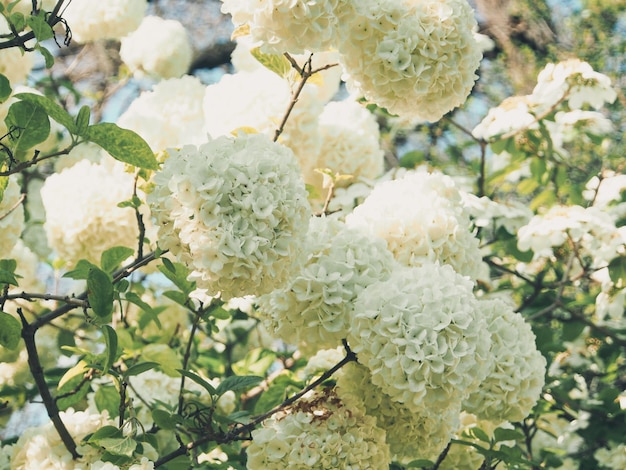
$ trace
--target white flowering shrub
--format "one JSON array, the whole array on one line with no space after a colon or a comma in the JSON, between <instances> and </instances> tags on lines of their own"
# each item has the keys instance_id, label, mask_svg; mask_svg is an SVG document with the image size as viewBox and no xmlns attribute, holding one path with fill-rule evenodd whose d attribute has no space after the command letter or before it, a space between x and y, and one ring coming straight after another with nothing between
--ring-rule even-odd
<instances>
[{"instance_id":1,"label":"white flowering shrub","mask_svg":"<svg viewBox=\"0 0 626 470\"><path fill-rule=\"evenodd\" d=\"M469 2L465 0L224 0L217 2L50 0L0 0L0 470L45 469L143 470L188 468L453 469L622 469L626 460L626 216L623 1L533 2Z\"/></svg>"}]
</instances>

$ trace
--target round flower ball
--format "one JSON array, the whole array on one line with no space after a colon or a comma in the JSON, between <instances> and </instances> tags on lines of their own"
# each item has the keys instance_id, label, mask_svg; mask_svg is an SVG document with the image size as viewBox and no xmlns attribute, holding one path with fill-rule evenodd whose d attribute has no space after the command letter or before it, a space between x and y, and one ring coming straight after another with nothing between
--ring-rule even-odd
<instances>
[{"instance_id":1,"label":"round flower ball","mask_svg":"<svg viewBox=\"0 0 626 470\"><path fill-rule=\"evenodd\" d=\"M162 169L154 175L154 191L147 197L159 229L158 239L161 248L167 249L192 271L191 279L197 281L199 288L208 289L211 294L221 293L222 299L265 294L284 284L297 266L311 215L306 191L293 153L285 147L260 134L247 135L243 134L235 138L221 137L200 146L185 146L180 149L171 149Z\"/></svg>"},{"instance_id":2,"label":"round flower ball","mask_svg":"<svg viewBox=\"0 0 626 470\"><path fill-rule=\"evenodd\" d=\"M341 0L223 0L222 12L231 14L232 20L236 27L248 27L251 38L254 42L261 41L263 50L268 53L280 54L287 52L299 54L308 51L314 52L328 50L337 42L337 18L334 12Z\"/></svg>"},{"instance_id":3,"label":"round flower ball","mask_svg":"<svg viewBox=\"0 0 626 470\"><path fill-rule=\"evenodd\" d=\"M465 410L483 419L497 422L506 421L518 422L527 417L538 400L543 387L546 367L546 360L536 347L534 334L522 315L514 311L510 305L501 299L480 300L478 309L487 322L487 328L491 336L491 354L494 360L488 375L475 391L464 401L463 406Z\"/></svg>"},{"instance_id":4,"label":"round flower ball","mask_svg":"<svg viewBox=\"0 0 626 470\"><path fill-rule=\"evenodd\" d=\"M332 391L324 390L302 399L287 410L277 413L264 422L263 427L252 432L252 441L247 450L247 468L251 470L316 469L325 470L333 468L354 469L387 469L391 461L388 446L385 441L385 432L377 426L375 418L365 415L361 409L345 405Z\"/></svg>"},{"instance_id":5,"label":"round flower ball","mask_svg":"<svg viewBox=\"0 0 626 470\"><path fill-rule=\"evenodd\" d=\"M371 283L388 279L395 263L383 240L371 237L336 220L325 218L312 218L305 244L307 257L303 267L287 284L260 298L258 310L267 328L283 340L301 345L304 350L337 347L346 336L352 321L352 308L357 295Z\"/></svg>"},{"instance_id":6,"label":"round flower ball","mask_svg":"<svg viewBox=\"0 0 626 470\"><path fill-rule=\"evenodd\" d=\"M198 145L207 141L204 118L203 101L206 87L197 77L189 76L162 80L149 91L142 92L119 118L117 124L121 127L135 131L147 142L155 153L160 152L169 147L180 147L186 144Z\"/></svg>"},{"instance_id":7,"label":"round flower ball","mask_svg":"<svg viewBox=\"0 0 626 470\"><path fill-rule=\"evenodd\" d=\"M84 43L104 39L120 39L139 27L147 8L147 0L82 0L69 2L64 10L63 17L71 28L73 40L79 43Z\"/></svg>"},{"instance_id":8,"label":"round flower ball","mask_svg":"<svg viewBox=\"0 0 626 470\"><path fill-rule=\"evenodd\" d=\"M158 78L177 78L187 73L192 62L193 50L189 36L184 26L179 21L166 19L156 16L146 16L142 21L139 27L121 40L120 57L134 75L140 78L146 75Z\"/></svg>"},{"instance_id":9,"label":"round flower ball","mask_svg":"<svg viewBox=\"0 0 626 470\"><path fill-rule=\"evenodd\" d=\"M459 416L460 404L452 402L449 407L436 414L428 413L414 413L401 403L392 400L383 389L371 383L371 375L366 367L356 363L350 363L338 370L336 392L345 404L364 408L367 415L376 418L377 426L386 431L386 438L393 460L403 463L418 459L428 459L435 460L448 444L459 424Z\"/></svg>"},{"instance_id":10,"label":"round flower ball","mask_svg":"<svg viewBox=\"0 0 626 470\"><path fill-rule=\"evenodd\" d=\"M4 256L12 251L19 239L25 225L24 208L20 201L21 195L20 186L18 183L16 175L12 175L8 178L8 182L0 198L0 253Z\"/></svg>"},{"instance_id":11,"label":"round flower ball","mask_svg":"<svg viewBox=\"0 0 626 470\"><path fill-rule=\"evenodd\" d=\"M466 0L366 0L353 3L353 12L347 7L340 20L341 30L339 48L342 63L347 74L347 82L350 89L394 114L407 118L437 121L446 113L463 103L469 94L477 77L475 73L482 57L482 52L473 34L473 29L477 24L472 9Z\"/></svg>"},{"instance_id":12,"label":"round flower ball","mask_svg":"<svg viewBox=\"0 0 626 470\"><path fill-rule=\"evenodd\" d=\"M427 264L416 268L396 268L388 280L371 284L362 291L355 302L352 324L347 338L360 363L370 370L372 383L382 388L395 401L403 404L409 411L420 414L438 413L454 402L460 402L476 389L492 367L492 358L490 354L490 336L483 318L477 310L477 302L472 292L473 283L446 265Z\"/></svg>"},{"instance_id":13,"label":"round flower ball","mask_svg":"<svg viewBox=\"0 0 626 470\"><path fill-rule=\"evenodd\" d=\"M407 172L401 179L386 181L378 184L362 204L356 207L352 214L348 215L346 222L349 226L362 228L387 241L389 249L400 263L407 266L420 266L425 263L437 262L451 265L456 271L473 279L479 279L481 275L482 261L478 239L472 234L469 213L464 208L460 193L452 179L440 173L429 173L425 171Z\"/></svg>"},{"instance_id":14,"label":"round flower ball","mask_svg":"<svg viewBox=\"0 0 626 470\"><path fill-rule=\"evenodd\" d=\"M58 258L69 266L83 259L99 265L101 255L104 251L115 246L137 247L139 231L135 211L129 207L118 207L119 203L129 200L133 195L134 175L125 171L124 165L109 157L97 164L86 159L47 178L40 192L46 216L44 227L50 248L54 250ZM86 147L85 151L91 151L95 147Z\"/></svg>"}]
</instances>

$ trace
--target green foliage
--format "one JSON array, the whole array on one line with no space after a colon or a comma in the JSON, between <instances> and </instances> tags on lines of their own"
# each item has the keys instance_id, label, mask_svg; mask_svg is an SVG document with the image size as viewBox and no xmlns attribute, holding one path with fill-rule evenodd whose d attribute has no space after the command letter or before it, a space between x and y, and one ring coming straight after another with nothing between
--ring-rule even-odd
<instances>
[{"instance_id":1,"label":"green foliage","mask_svg":"<svg viewBox=\"0 0 626 470\"><path fill-rule=\"evenodd\" d=\"M11 105L5 119L6 125L10 132L9 141L10 147L13 152L21 151L25 151L44 141L48 136L50 132L50 124L48 116L44 108L31 102L25 101L17 101Z\"/></svg>"},{"instance_id":2,"label":"green foliage","mask_svg":"<svg viewBox=\"0 0 626 470\"><path fill-rule=\"evenodd\" d=\"M10 83L8 79L5 75L1 74L0 75L0 104L4 102L11 96L12 90Z\"/></svg>"},{"instance_id":3,"label":"green foliage","mask_svg":"<svg viewBox=\"0 0 626 470\"><path fill-rule=\"evenodd\" d=\"M158 163L152 151L147 143L136 133L130 130L121 128L115 124L111 123L101 123L92 125L85 130L84 138L100 146L116 159L122 162L141 168L152 170L158 169Z\"/></svg>"},{"instance_id":4,"label":"green foliage","mask_svg":"<svg viewBox=\"0 0 626 470\"><path fill-rule=\"evenodd\" d=\"M259 48L253 48L250 52L256 60L269 70L284 78L288 77L292 70L291 62L283 55L263 53Z\"/></svg>"},{"instance_id":5,"label":"green foliage","mask_svg":"<svg viewBox=\"0 0 626 470\"><path fill-rule=\"evenodd\" d=\"M21 338L21 333L22 327L19 321L9 314L4 312L0 311L0 345L9 349L16 349Z\"/></svg>"},{"instance_id":6,"label":"green foliage","mask_svg":"<svg viewBox=\"0 0 626 470\"><path fill-rule=\"evenodd\" d=\"M112 280L109 274L98 268L92 267L87 274L87 297L91 308L98 318L104 319L110 316L113 309L114 292Z\"/></svg>"}]
</instances>

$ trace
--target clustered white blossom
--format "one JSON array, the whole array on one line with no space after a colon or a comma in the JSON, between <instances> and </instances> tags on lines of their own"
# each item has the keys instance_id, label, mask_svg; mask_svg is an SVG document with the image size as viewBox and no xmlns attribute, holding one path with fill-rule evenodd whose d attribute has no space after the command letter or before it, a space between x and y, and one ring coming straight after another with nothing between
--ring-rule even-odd
<instances>
[{"instance_id":1,"label":"clustered white blossom","mask_svg":"<svg viewBox=\"0 0 626 470\"><path fill-rule=\"evenodd\" d=\"M509 201L497 202L485 196L479 198L475 195L470 193L462 193L464 206L469 213L475 226L478 227L492 227L496 230L502 227L511 235L515 235L521 226L526 225L533 216L533 213L527 205L517 201Z\"/></svg>"},{"instance_id":2,"label":"clustered white blossom","mask_svg":"<svg viewBox=\"0 0 626 470\"><path fill-rule=\"evenodd\" d=\"M479 240L471 233L469 216L462 205L461 196L452 179L440 173L430 173L423 171L409 172L399 179L379 183L361 205L357 206L353 213L347 216L346 221L349 226L362 228L387 241L389 249L400 263L409 266L419 266L425 263L434 262L449 264L458 272L473 279L479 278L481 274L482 258L479 248Z\"/></svg>"},{"instance_id":3,"label":"clustered white blossom","mask_svg":"<svg viewBox=\"0 0 626 470\"><path fill-rule=\"evenodd\" d=\"M313 218L310 223L308 235L305 244L307 258L303 267L288 283L259 300L259 312L265 320L267 328L285 341L307 345L315 349L337 347L346 336L351 326L353 301L365 287L374 282L385 280L389 277L395 263L383 240L368 236L357 229L348 228L342 222L327 218Z\"/></svg>"},{"instance_id":4,"label":"clustered white blossom","mask_svg":"<svg viewBox=\"0 0 626 470\"><path fill-rule=\"evenodd\" d=\"M617 174L613 172L605 172L601 178L594 176L587 182L585 191L583 191L583 197L588 200L593 202L593 206L597 207L610 214L616 220L626 216L626 202L623 201L622 194L626 192L626 174Z\"/></svg>"},{"instance_id":5,"label":"clustered white blossom","mask_svg":"<svg viewBox=\"0 0 626 470\"><path fill-rule=\"evenodd\" d=\"M427 414L416 413L400 403L392 400L385 392L384 388L377 386L372 383L370 374L367 368L359 364L349 363L338 372L336 393L346 404L360 408L364 407L367 415L376 418L376 425L386 431L386 438L393 460L401 462L407 462L417 459L429 459L436 458L445 448L459 424L459 407L457 403L452 404L437 414Z\"/></svg>"},{"instance_id":6,"label":"clustered white blossom","mask_svg":"<svg viewBox=\"0 0 626 470\"><path fill-rule=\"evenodd\" d=\"M518 246L521 251L532 250L536 258L554 256L553 248L559 247L569 242L575 245L570 247L579 250L584 255L591 258L593 267L601 267L624 250L625 239L623 234L616 228L615 223L611 216L595 207L584 208L576 205L568 206L555 205L544 214L534 216L527 225L520 228L518 235Z\"/></svg>"},{"instance_id":7,"label":"clustered white blossom","mask_svg":"<svg viewBox=\"0 0 626 470\"><path fill-rule=\"evenodd\" d=\"M125 172L124 165L109 158L100 163L95 163L85 160L48 177L41 189L41 195L46 214L44 228L47 235L49 246L55 251L58 258L67 263L73 263L82 258L99 265L101 255L105 250L117 246L133 247L137 245L139 232L135 210L129 207L118 207L119 203L129 200L133 196L134 178L133 174Z\"/></svg>"},{"instance_id":8,"label":"clustered white blossom","mask_svg":"<svg viewBox=\"0 0 626 470\"><path fill-rule=\"evenodd\" d=\"M527 129L535 129L538 127L535 116L532 111L534 103L529 96L513 96L507 98L498 106L490 109L485 117L473 130L472 134L475 138L487 140L513 132L520 131Z\"/></svg>"},{"instance_id":9,"label":"clustered white blossom","mask_svg":"<svg viewBox=\"0 0 626 470\"><path fill-rule=\"evenodd\" d=\"M104 39L120 39L139 27L147 8L147 0L82 0L69 2L65 7L63 17L71 27L72 37L76 42L83 43Z\"/></svg>"},{"instance_id":10,"label":"clustered white blossom","mask_svg":"<svg viewBox=\"0 0 626 470\"><path fill-rule=\"evenodd\" d=\"M120 57L134 75L140 77L146 75L158 78L177 78L187 73L191 64L193 56L193 51L190 38L185 27L179 21L166 19L156 16L146 16L137 29L121 39Z\"/></svg>"},{"instance_id":11,"label":"clustered white blossom","mask_svg":"<svg viewBox=\"0 0 626 470\"><path fill-rule=\"evenodd\" d=\"M420 267L395 269L388 280L372 284L364 289L355 302L353 320L348 336L349 345L358 356L359 362L370 370L373 383L383 388L392 400L402 403L414 413L436 413L465 398L476 389L492 367L492 358L490 354L490 336L472 291L473 283L457 273L449 266L428 263Z\"/></svg>"},{"instance_id":12,"label":"clustered white blossom","mask_svg":"<svg viewBox=\"0 0 626 470\"><path fill-rule=\"evenodd\" d=\"M380 134L379 128L374 115L361 105L351 100L344 101L334 101L327 104L319 118L321 145L317 162L316 168L329 169L334 173L350 175L356 178L361 177L374 180L384 172L384 153L379 142Z\"/></svg>"},{"instance_id":13,"label":"clustered white blossom","mask_svg":"<svg viewBox=\"0 0 626 470\"><path fill-rule=\"evenodd\" d=\"M472 9L465 0L423 0L418 2L407 0L366 0L352 3L353 11L347 8L340 20L342 35L338 49L341 54L341 61L347 74L347 82L350 89L394 114L436 122L446 113L464 102L472 88L477 77L475 73L482 57L482 53L472 33L476 23Z\"/></svg>"},{"instance_id":14,"label":"clustered white blossom","mask_svg":"<svg viewBox=\"0 0 626 470\"><path fill-rule=\"evenodd\" d=\"M6 254L10 253L17 242L24 228L24 223L25 219L24 212L24 208L20 200L21 195L20 187L16 175L13 175L8 178L7 184L0 199L0 253Z\"/></svg>"},{"instance_id":15,"label":"clustered white blossom","mask_svg":"<svg viewBox=\"0 0 626 470\"><path fill-rule=\"evenodd\" d=\"M388 446L385 441L385 432L377 426L375 418L365 415L362 409L344 405L334 393L327 391L321 391L300 400L290 408L274 415L263 423L263 427L252 432L252 441L247 450L247 468L251 470L282 470L288 468L298 469L363 468L371 468L378 469L387 468L391 460Z\"/></svg>"},{"instance_id":16,"label":"clustered white blossom","mask_svg":"<svg viewBox=\"0 0 626 470\"><path fill-rule=\"evenodd\" d=\"M24 82L34 66L34 59L33 54L25 53L17 47L13 47L0 50L0 74L5 75L11 84L16 84ZM6 35L11 33L9 26L4 16L0 16L0 35ZM4 124L4 118L0 115L0 131L1 131ZM5 134L2 131L0 137ZM3 106L0 103L0 108Z\"/></svg>"},{"instance_id":17,"label":"clustered white blossom","mask_svg":"<svg viewBox=\"0 0 626 470\"><path fill-rule=\"evenodd\" d=\"M254 134L233 138L221 137L198 147L186 146L178 150L169 150L169 155L162 168L154 177L155 188L148 198L159 229L159 246L167 249L192 271L191 278L198 282L198 288L207 288L212 295L220 292L224 299L251 294L258 295L265 294L285 283L297 265L311 214L304 187L293 153L282 145L272 142L264 135Z\"/></svg>"},{"instance_id":18,"label":"clustered white blossom","mask_svg":"<svg viewBox=\"0 0 626 470\"><path fill-rule=\"evenodd\" d=\"M286 52L299 54L308 51L314 52L329 50L337 41L337 27L338 20L335 11L342 2L337 0L223 0L222 12L231 14L233 22L236 27L246 26L253 41L263 41L263 51L279 54Z\"/></svg>"},{"instance_id":19,"label":"clustered white blossom","mask_svg":"<svg viewBox=\"0 0 626 470\"><path fill-rule=\"evenodd\" d=\"M595 460L599 463L601 467L613 470L618 470L626 468L626 444L614 444L614 443L607 448L601 448L595 451L594 456Z\"/></svg>"},{"instance_id":20,"label":"clustered white blossom","mask_svg":"<svg viewBox=\"0 0 626 470\"><path fill-rule=\"evenodd\" d=\"M464 401L463 406L465 410L476 415L480 418L496 422L507 421L521 421L529 414L539 398L543 386L546 367L546 360L536 347L534 334L522 315L514 311L508 303L501 299L479 300L478 309L487 322L487 328L491 336L491 349L490 354L493 358L492 368L477 389Z\"/></svg>"},{"instance_id":21,"label":"clustered white blossom","mask_svg":"<svg viewBox=\"0 0 626 470\"><path fill-rule=\"evenodd\" d=\"M207 138L204 121L203 100L206 88L197 77L189 76L164 80L155 85L151 91L144 91L131 103L129 107L117 120L117 124L121 127L133 130L146 140L154 152L160 152L170 147L178 147L188 144L198 145L205 142Z\"/></svg>"}]
</instances>

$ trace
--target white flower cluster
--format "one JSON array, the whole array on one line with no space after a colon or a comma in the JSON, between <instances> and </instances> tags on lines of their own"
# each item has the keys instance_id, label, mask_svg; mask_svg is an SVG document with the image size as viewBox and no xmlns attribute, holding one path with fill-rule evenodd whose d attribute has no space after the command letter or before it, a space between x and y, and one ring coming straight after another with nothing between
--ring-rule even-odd
<instances>
[{"instance_id":1,"label":"white flower cluster","mask_svg":"<svg viewBox=\"0 0 626 470\"><path fill-rule=\"evenodd\" d=\"M344 358L345 354L343 346L332 349L321 349L314 354L308 361L304 369L302 369L300 373L303 379L307 379L322 374L337 364Z\"/></svg>"},{"instance_id":2,"label":"white flower cluster","mask_svg":"<svg viewBox=\"0 0 626 470\"><path fill-rule=\"evenodd\" d=\"M486 140L506 134L527 129L534 129L538 127L534 113L532 112L534 104L530 96L514 96L506 98L500 105L489 110L486 117L473 129L472 134L475 138Z\"/></svg>"},{"instance_id":3,"label":"white flower cluster","mask_svg":"<svg viewBox=\"0 0 626 470\"><path fill-rule=\"evenodd\" d=\"M147 457L142 457L141 462L136 464L133 464L128 467L128 470L154 470L154 462L149 461ZM120 467L110 462L97 461L90 465L90 470L120 470ZM126 469L126 467L123 468Z\"/></svg>"},{"instance_id":4,"label":"white flower cluster","mask_svg":"<svg viewBox=\"0 0 626 470\"><path fill-rule=\"evenodd\" d=\"M482 260L478 239L471 233L469 216L462 205L461 196L452 179L440 173L430 173L423 171L407 172L401 179L382 182L377 185L368 197L346 219L348 226L363 228L387 241L389 249L400 263L409 266L419 266L425 263L434 262L449 264L458 272L473 279L480 278Z\"/></svg>"},{"instance_id":5,"label":"white flower cluster","mask_svg":"<svg viewBox=\"0 0 626 470\"><path fill-rule=\"evenodd\" d=\"M16 244L24 228L24 207L20 201L21 193L20 186L18 183L16 175L12 175L8 179L7 185L0 199L0 253L2 253L2 257L11 252L13 248Z\"/></svg>"},{"instance_id":6,"label":"white flower cluster","mask_svg":"<svg viewBox=\"0 0 626 470\"><path fill-rule=\"evenodd\" d=\"M359 408L364 407L367 415L376 418L376 425L386 431L386 440L390 448L391 455L395 461L408 462L417 459L432 459L437 457L447 445L459 424L459 407L455 404L437 414L420 414L412 411L402 404L394 401L385 393L384 389L373 384L368 369L360 364L349 363L338 372L336 393L346 405L354 406Z\"/></svg>"},{"instance_id":7,"label":"white flower cluster","mask_svg":"<svg viewBox=\"0 0 626 470\"><path fill-rule=\"evenodd\" d=\"M34 64L34 59L33 54L25 53L17 47L5 49L0 50L0 74L5 75L11 84L16 84L24 82L32 69ZM9 26L4 16L0 16L0 35L10 34ZM0 131L4 123L4 117L0 121ZM3 131L0 136L5 135Z\"/></svg>"},{"instance_id":8,"label":"white flower cluster","mask_svg":"<svg viewBox=\"0 0 626 470\"><path fill-rule=\"evenodd\" d=\"M341 344L351 326L353 303L359 293L369 284L388 279L395 263L383 240L368 236L355 229L348 228L342 222L327 218L313 218L310 223L306 246L307 259L301 270L284 286L259 299L259 309L268 329L284 340L313 348L332 348Z\"/></svg>"},{"instance_id":9,"label":"white flower cluster","mask_svg":"<svg viewBox=\"0 0 626 470\"><path fill-rule=\"evenodd\" d=\"M140 24L145 14L147 7L147 0L82 0L68 3L64 11L63 16L70 26L73 40L82 43L104 39L120 39L136 29Z\"/></svg>"},{"instance_id":10,"label":"white flower cluster","mask_svg":"<svg viewBox=\"0 0 626 470\"><path fill-rule=\"evenodd\" d=\"M514 312L507 302L500 299L480 300L478 307L481 315L487 320L487 328L491 336L491 349L490 353L493 358L493 363L488 375L475 391L463 403L464 409L482 419L498 422L505 421L521 421L529 414L539 398L544 382L546 360L536 347L534 334L529 325L519 313Z\"/></svg>"},{"instance_id":11,"label":"white flower cluster","mask_svg":"<svg viewBox=\"0 0 626 470\"><path fill-rule=\"evenodd\" d=\"M394 114L431 121L439 120L444 114L463 103L471 90L477 77L475 73L482 57L482 53L472 33L476 23L472 9L465 0L422 0L418 2L407 0L366 0L352 3L354 11L345 11L341 21L342 38L338 47L347 76L349 88Z\"/></svg>"},{"instance_id":12,"label":"white flower cluster","mask_svg":"<svg viewBox=\"0 0 626 470\"><path fill-rule=\"evenodd\" d=\"M120 57L134 75L141 78L145 75L164 79L180 77L188 72L193 56L193 51L190 39L186 29L179 21L166 19L156 16L146 16L137 29L121 39Z\"/></svg>"},{"instance_id":13,"label":"white flower cluster","mask_svg":"<svg viewBox=\"0 0 626 470\"><path fill-rule=\"evenodd\" d=\"M130 105L117 121L118 126L134 131L144 138L154 152L159 152L171 147L179 147L186 144L198 145L206 141L206 134L204 120L204 112L202 104L206 87L198 78L190 76L184 76L161 81L155 85L151 91L142 92Z\"/></svg>"},{"instance_id":14,"label":"white flower cluster","mask_svg":"<svg viewBox=\"0 0 626 470\"><path fill-rule=\"evenodd\" d=\"M613 470L618 470L626 468L626 444L614 444L607 448L600 448L594 453L594 457L601 467Z\"/></svg>"},{"instance_id":15,"label":"white flower cluster","mask_svg":"<svg viewBox=\"0 0 626 470\"><path fill-rule=\"evenodd\" d=\"M412 412L424 414L436 413L449 407L450 403L459 402L476 390L491 368L493 359L490 354L491 339L484 318L477 309L477 302L472 291L473 283L457 273L449 265L426 264L416 268L396 268L388 280L372 284L364 289L358 297L354 307L353 321L348 336L348 342L362 364L370 370L373 383L383 388L393 400L402 403Z\"/></svg>"},{"instance_id":16,"label":"white flower cluster","mask_svg":"<svg viewBox=\"0 0 626 470\"><path fill-rule=\"evenodd\" d=\"M587 183L585 191L582 192L586 200L593 201L593 206L597 207L610 214L616 220L626 216L626 202L623 202L622 193L626 192L626 174L617 174L613 172L606 172L601 179L597 176L592 177Z\"/></svg>"},{"instance_id":17,"label":"white flower cluster","mask_svg":"<svg viewBox=\"0 0 626 470\"><path fill-rule=\"evenodd\" d=\"M316 167L322 169L328 168L334 173L369 179L375 179L383 173L384 167L384 153L379 142L380 134L379 127L374 115L361 105L351 100L346 100L327 103L319 118L321 145Z\"/></svg>"},{"instance_id":18,"label":"white flower cluster","mask_svg":"<svg viewBox=\"0 0 626 470\"><path fill-rule=\"evenodd\" d=\"M45 468L63 470L77 470L91 468L90 464L99 460L101 453L90 445L78 445L77 451L82 457L75 462L62 441L52 423L48 423L41 426L29 428L23 432L13 447L11 462L11 469L41 469ZM76 442L80 442L86 435L92 433L106 425L116 425L106 414L95 414L81 411L75 412L72 408L60 413L60 417Z\"/></svg>"},{"instance_id":19,"label":"white flower cluster","mask_svg":"<svg viewBox=\"0 0 626 470\"><path fill-rule=\"evenodd\" d=\"M53 249L60 260L71 263L83 258L93 263L99 264L101 255L105 250L117 246L136 247L139 231L134 209L129 207L122 208L117 205L133 196L134 176L124 171L124 165L109 158L98 164L85 160L47 178L41 190L41 195L46 214L46 220L44 226L48 239L49 246Z\"/></svg>"},{"instance_id":20,"label":"white flower cluster","mask_svg":"<svg viewBox=\"0 0 626 470\"><path fill-rule=\"evenodd\" d=\"M624 235L616 228L615 223L611 216L595 207L567 206L555 205L544 214L534 216L527 225L520 228L518 235L518 246L521 251L532 250L536 258L553 256L553 248L562 246L569 240L574 244L580 253L591 258L593 267L601 267L614 258L624 250Z\"/></svg>"},{"instance_id":21,"label":"white flower cluster","mask_svg":"<svg viewBox=\"0 0 626 470\"><path fill-rule=\"evenodd\" d=\"M335 14L335 10L341 2L337 0L223 0L222 12L231 14L233 22L237 28L246 25L249 29L250 36L254 42L262 41L264 51L279 54L286 52L301 53L308 51L314 52L328 50L336 43L337 25L338 20Z\"/></svg>"},{"instance_id":22,"label":"white flower cluster","mask_svg":"<svg viewBox=\"0 0 626 470\"><path fill-rule=\"evenodd\" d=\"M224 135L230 135L239 131L264 133L273 139L293 94L288 81L264 68L250 72L242 72L223 76L218 83L207 87L204 99L204 113L207 131L213 138ZM317 98L315 90L306 87L300 95L297 103L291 113L284 130L280 137L279 142L288 147L294 152L302 169L302 174L306 177L311 174L315 165L321 142L318 129L318 116L322 111L323 105Z\"/></svg>"},{"instance_id":23,"label":"white flower cluster","mask_svg":"<svg viewBox=\"0 0 626 470\"><path fill-rule=\"evenodd\" d=\"M387 468L391 460L388 446L385 441L385 432L376 426L375 418L365 415L361 409L344 405L339 398L330 391L321 391L299 401L288 410L276 414L265 422L263 427L252 432L252 441L247 450L247 468L251 470L316 469L324 470L334 468L359 469L369 468L378 469Z\"/></svg>"},{"instance_id":24,"label":"white flower cluster","mask_svg":"<svg viewBox=\"0 0 626 470\"><path fill-rule=\"evenodd\" d=\"M533 216L533 213L527 205L517 201L511 201L497 202L485 196L479 198L474 194L462 192L464 205L471 217L473 222L476 227L489 227L493 225L493 229L496 230L502 227L509 233L513 235L517 234L518 229L527 224Z\"/></svg>"},{"instance_id":25,"label":"white flower cluster","mask_svg":"<svg viewBox=\"0 0 626 470\"><path fill-rule=\"evenodd\" d=\"M220 291L223 299L251 294L257 295L266 294L286 282L299 261L299 256L306 234L311 213L303 183L293 153L282 145L271 142L266 136L256 134L233 138L221 137L200 146L185 146L179 150L169 150L169 157L154 178L155 189L147 198L159 228L159 244L192 270L191 278L215 295Z\"/></svg>"}]
</instances>

